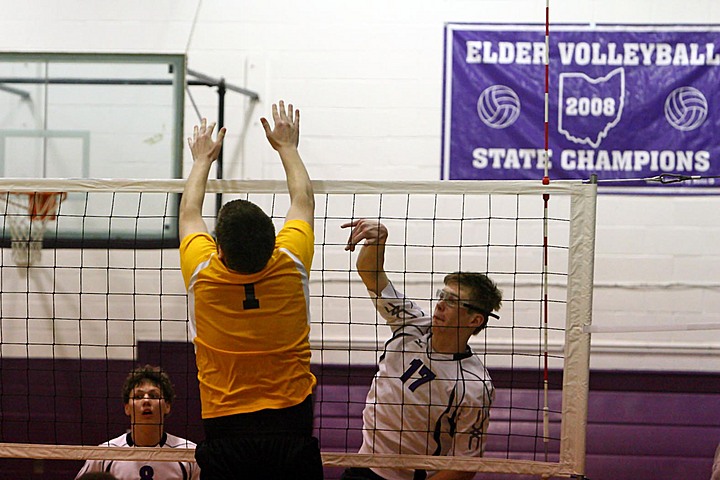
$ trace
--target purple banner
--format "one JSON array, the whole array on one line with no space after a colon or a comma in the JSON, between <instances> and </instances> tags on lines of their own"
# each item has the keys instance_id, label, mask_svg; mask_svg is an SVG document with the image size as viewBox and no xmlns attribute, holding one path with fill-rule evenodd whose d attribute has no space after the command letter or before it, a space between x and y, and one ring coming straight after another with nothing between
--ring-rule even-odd
<instances>
[{"instance_id":1,"label":"purple banner","mask_svg":"<svg viewBox=\"0 0 720 480\"><path fill-rule=\"evenodd\" d=\"M580 27L551 25L548 109L550 161L549 179L586 179L596 173L599 180L619 180L618 185L645 185L649 183L626 180L677 175L696 178L682 186L718 186L720 173L720 31L709 27L658 27L624 26ZM447 24L446 29L442 161L442 179L543 179L545 168L545 27L541 26Z\"/></svg>"}]
</instances>

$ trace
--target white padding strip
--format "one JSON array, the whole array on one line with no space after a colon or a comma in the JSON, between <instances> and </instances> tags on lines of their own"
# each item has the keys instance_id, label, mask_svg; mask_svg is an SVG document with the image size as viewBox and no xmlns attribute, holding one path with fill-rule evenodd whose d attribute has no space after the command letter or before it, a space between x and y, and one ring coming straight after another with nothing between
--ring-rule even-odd
<instances>
[{"instance_id":1,"label":"white padding strip","mask_svg":"<svg viewBox=\"0 0 720 480\"><path fill-rule=\"evenodd\" d=\"M529 460L517 460L452 456L392 455L322 452L323 465L330 466L357 467L390 467L416 469L472 471L551 476L570 476L576 473L567 465ZM194 461L195 449L136 447L132 448L122 447L92 447L63 445L0 443L0 458L23 458L61 460L131 460L162 461Z\"/></svg>"},{"instance_id":2,"label":"white padding strip","mask_svg":"<svg viewBox=\"0 0 720 480\"><path fill-rule=\"evenodd\" d=\"M697 323L693 324L671 325L670 324L662 325L638 325L616 326L585 325L582 330L586 333L629 333L671 331L685 331L720 330L720 323Z\"/></svg>"},{"instance_id":3,"label":"white padding strip","mask_svg":"<svg viewBox=\"0 0 720 480\"><path fill-rule=\"evenodd\" d=\"M540 181L418 181L414 182L392 181L312 181L315 194L341 193L346 194L401 194L405 193L470 194L517 194L521 195L546 193L564 195L568 195L582 182L578 181L556 181L548 185L542 185ZM185 180L181 179L162 180L122 179L49 179L27 178L0 178L0 192L10 191L19 192L51 191L74 192L126 192L179 193L183 191ZM245 194L243 193L287 193L287 185L285 180L208 180L206 193Z\"/></svg>"}]
</instances>

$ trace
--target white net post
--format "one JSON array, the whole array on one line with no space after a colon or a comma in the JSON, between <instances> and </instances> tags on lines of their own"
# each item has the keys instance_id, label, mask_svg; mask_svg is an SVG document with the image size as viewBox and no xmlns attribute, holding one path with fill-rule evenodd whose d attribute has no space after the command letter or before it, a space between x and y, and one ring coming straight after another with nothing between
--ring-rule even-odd
<instances>
[{"instance_id":1,"label":"white net post","mask_svg":"<svg viewBox=\"0 0 720 480\"><path fill-rule=\"evenodd\" d=\"M585 332L585 327L591 324L594 266L597 184L579 186L574 196L570 212L571 224L568 260L568 277L565 354L563 383L560 464L572 465L572 470L584 475L585 465L587 418L587 409L589 390L590 333Z\"/></svg>"}]
</instances>

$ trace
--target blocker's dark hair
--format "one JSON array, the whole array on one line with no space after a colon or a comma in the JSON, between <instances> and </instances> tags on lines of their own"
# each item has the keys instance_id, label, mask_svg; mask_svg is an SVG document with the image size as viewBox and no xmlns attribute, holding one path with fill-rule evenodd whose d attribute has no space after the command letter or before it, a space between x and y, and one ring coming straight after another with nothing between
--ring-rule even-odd
<instances>
[{"instance_id":1,"label":"blocker's dark hair","mask_svg":"<svg viewBox=\"0 0 720 480\"><path fill-rule=\"evenodd\" d=\"M240 273L249 274L258 272L265 268L273 253L275 245L275 227L269 216L258 206L247 200L238 199L226 203L221 209L218 215L215 231L218 244L222 251L224 260L227 267Z\"/></svg>"}]
</instances>

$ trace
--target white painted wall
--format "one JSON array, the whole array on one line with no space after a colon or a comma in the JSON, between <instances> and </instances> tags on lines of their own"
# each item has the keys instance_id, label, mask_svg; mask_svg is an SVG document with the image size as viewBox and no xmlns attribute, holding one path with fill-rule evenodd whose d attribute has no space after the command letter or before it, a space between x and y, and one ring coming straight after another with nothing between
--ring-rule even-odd
<instances>
[{"instance_id":1,"label":"white painted wall","mask_svg":"<svg viewBox=\"0 0 720 480\"><path fill-rule=\"evenodd\" d=\"M167 0L145 1L29 0L22 2L1 0L0 50L15 51L187 53L190 68L260 93L261 102L253 106L238 94L228 94L226 122L229 132L225 153L225 176L237 178L281 178L280 164L266 144L257 118L268 113L271 102L283 97L301 108L303 117L301 152L314 179L434 180L439 178L440 148L443 24L448 21L539 23L546 17L544 0L370 0L359 2L321 0L293 1ZM720 324L720 203L717 196L689 197L625 196L601 195L598 208L594 325L601 327L663 325ZM594 334L592 363L594 367L716 371L720 369L720 329L696 331ZM686 24L720 23L720 1L696 0L679 3L674 0L555 0L551 2L551 22ZM203 115L214 118L216 97L212 90L195 87L191 91ZM198 120L188 101L186 131Z\"/></svg>"}]
</instances>

